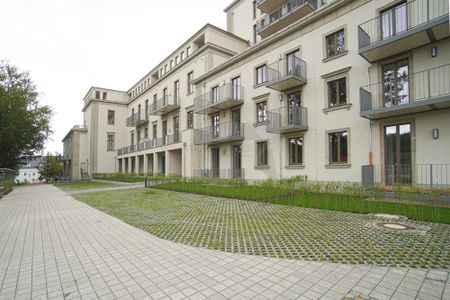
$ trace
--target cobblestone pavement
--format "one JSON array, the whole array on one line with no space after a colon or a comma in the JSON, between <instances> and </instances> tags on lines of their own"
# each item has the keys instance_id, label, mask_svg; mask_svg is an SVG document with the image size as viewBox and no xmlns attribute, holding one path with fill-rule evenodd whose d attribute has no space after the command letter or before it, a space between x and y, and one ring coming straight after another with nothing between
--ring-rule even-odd
<instances>
[{"instance_id":1,"label":"cobblestone pavement","mask_svg":"<svg viewBox=\"0 0 450 300\"><path fill-rule=\"evenodd\" d=\"M50 185L17 188L0 201L0 299L97 299L131 299L158 298L177 299L185 298L198 299L268 299L278 298L283 299L340 299L346 295L353 297L360 295L366 298L370 296L377 299L450 299L449 270L435 270L362 266L289 260L247 255L234 254L186 246L157 238L75 200L70 196Z\"/></svg>"}]
</instances>

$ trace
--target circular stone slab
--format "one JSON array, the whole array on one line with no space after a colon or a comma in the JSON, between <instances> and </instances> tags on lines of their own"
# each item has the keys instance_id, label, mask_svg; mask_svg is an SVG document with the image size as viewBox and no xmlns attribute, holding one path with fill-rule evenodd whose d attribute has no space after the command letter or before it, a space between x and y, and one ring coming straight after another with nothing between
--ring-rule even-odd
<instances>
[{"instance_id":1,"label":"circular stone slab","mask_svg":"<svg viewBox=\"0 0 450 300\"><path fill-rule=\"evenodd\" d=\"M391 229L400 230L405 230L408 228L405 226L400 224L392 223L387 223L383 224L383 227Z\"/></svg>"}]
</instances>

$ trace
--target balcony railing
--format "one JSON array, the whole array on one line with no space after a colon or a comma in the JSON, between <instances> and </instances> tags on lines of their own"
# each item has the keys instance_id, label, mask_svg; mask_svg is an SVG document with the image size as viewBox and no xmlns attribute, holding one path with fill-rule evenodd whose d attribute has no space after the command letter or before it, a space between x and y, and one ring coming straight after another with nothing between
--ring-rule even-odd
<instances>
[{"instance_id":1,"label":"balcony railing","mask_svg":"<svg viewBox=\"0 0 450 300\"><path fill-rule=\"evenodd\" d=\"M263 12L265 13L269 13L278 8L287 0L257 0L256 3L257 8Z\"/></svg>"},{"instance_id":2,"label":"balcony railing","mask_svg":"<svg viewBox=\"0 0 450 300\"><path fill-rule=\"evenodd\" d=\"M388 81L373 84L360 88L360 116L371 119L377 119L404 114L420 112L450 107L450 64L408 75L400 76Z\"/></svg>"},{"instance_id":3,"label":"balcony railing","mask_svg":"<svg viewBox=\"0 0 450 300\"><path fill-rule=\"evenodd\" d=\"M299 58L295 57L287 57L277 61L268 65L267 68L267 77L266 86L275 90L282 91L299 86L303 85L307 83L306 62Z\"/></svg>"},{"instance_id":4,"label":"balcony railing","mask_svg":"<svg viewBox=\"0 0 450 300\"><path fill-rule=\"evenodd\" d=\"M181 99L175 99L174 97L166 95L162 97L162 98L155 102L150 106L150 115L156 115L158 116L163 115L176 110L179 109L179 100Z\"/></svg>"},{"instance_id":5,"label":"balcony railing","mask_svg":"<svg viewBox=\"0 0 450 300\"><path fill-rule=\"evenodd\" d=\"M295 131L307 130L308 128L307 108L303 107L282 107L267 112L266 132L275 133L285 133Z\"/></svg>"},{"instance_id":6,"label":"balcony railing","mask_svg":"<svg viewBox=\"0 0 450 300\"><path fill-rule=\"evenodd\" d=\"M362 183L366 186L380 185L384 186L405 185L415 186L420 188L441 189L446 189L450 188L450 164L397 164L393 165L370 165L362 166Z\"/></svg>"},{"instance_id":7,"label":"balcony railing","mask_svg":"<svg viewBox=\"0 0 450 300\"><path fill-rule=\"evenodd\" d=\"M245 177L245 169L241 168L236 168L234 169L198 169L194 170L194 177L201 178L212 178L231 179L244 179Z\"/></svg>"},{"instance_id":8,"label":"balcony railing","mask_svg":"<svg viewBox=\"0 0 450 300\"><path fill-rule=\"evenodd\" d=\"M244 100L244 89L242 86L230 84L225 84L225 85L218 87L216 92L211 91L195 98L194 101L194 113L213 113L221 110L230 108L239 105L243 104Z\"/></svg>"},{"instance_id":9,"label":"balcony railing","mask_svg":"<svg viewBox=\"0 0 450 300\"><path fill-rule=\"evenodd\" d=\"M371 62L409 50L449 36L448 20L449 10L449 5L448 0L412 0L393 8L392 11L381 14L377 17L363 23L358 26L359 53L369 61Z\"/></svg>"},{"instance_id":10,"label":"balcony railing","mask_svg":"<svg viewBox=\"0 0 450 300\"><path fill-rule=\"evenodd\" d=\"M241 140L244 138L244 128L243 123L229 122L225 122L220 124L217 126L211 126L200 129L196 129L194 135L194 144L212 144L229 142Z\"/></svg>"},{"instance_id":11,"label":"balcony railing","mask_svg":"<svg viewBox=\"0 0 450 300\"><path fill-rule=\"evenodd\" d=\"M132 127L139 126L143 124L148 122L148 116L143 109L140 111L133 114L129 117L127 119L127 127Z\"/></svg>"},{"instance_id":12,"label":"balcony railing","mask_svg":"<svg viewBox=\"0 0 450 300\"><path fill-rule=\"evenodd\" d=\"M118 156L123 155L130 154L130 153L143 151L156 148L181 142L180 135L178 132L177 134L169 135L164 136L166 137L161 137L154 139L146 139L136 144L126 147L119 149L118 150Z\"/></svg>"},{"instance_id":13,"label":"balcony railing","mask_svg":"<svg viewBox=\"0 0 450 300\"><path fill-rule=\"evenodd\" d=\"M277 9L264 16L257 21L257 31L260 36L264 38L276 32L309 14L317 9L317 0L291 0L280 6L278 9Z\"/></svg>"}]
</instances>

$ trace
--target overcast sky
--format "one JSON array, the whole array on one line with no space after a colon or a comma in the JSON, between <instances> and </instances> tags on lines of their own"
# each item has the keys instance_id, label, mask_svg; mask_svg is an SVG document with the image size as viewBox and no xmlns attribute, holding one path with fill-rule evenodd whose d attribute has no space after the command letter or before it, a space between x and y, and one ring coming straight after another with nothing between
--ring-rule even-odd
<instances>
[{"instance_id":1,"label":"overcast sky","mask_svg":"<svg viewBox=\"0 0 450 300\"><path fill-rule=\"evenodd\" d=\"M76 124L82 124L82 99L91 86L96 86L121 90L127 90L142 77L204 25L208 23L226 29L226 16L223 10L233 0L172 0L168 1L152 0L0 0L2 31L0 42L0 59L6 59L21 70L28 70L38 88L41 103L50 105L55 114L52 120L52 128L54 132L46 146L46 151L62 153L62 139L71 127Z\"/></svg>"}]
</instances>

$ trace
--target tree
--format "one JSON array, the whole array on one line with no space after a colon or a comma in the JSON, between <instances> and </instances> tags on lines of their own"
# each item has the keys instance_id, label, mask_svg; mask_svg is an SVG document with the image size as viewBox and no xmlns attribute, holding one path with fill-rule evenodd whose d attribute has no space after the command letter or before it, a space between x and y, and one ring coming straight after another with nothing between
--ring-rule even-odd
<instances>
[{"instance_id":1,"label":"tree","mask_svg":"<svg viewBox=\"0 0 450 300\"><path fill-rule=\"evenodd\" d=\"M46 181L47 182L52 181L57 179L57 177L61 175L64 169L63 164L59 161L57 153L54 157L51 153L48 153L47 156L43 157L43 159L42 163L38 168L39 171L41 175Z\"/></svg>"},{"instance_id":2,"label":"tree","mask_svg":"<svg viewBox=\"0 0 450 300\"><path fill-rule=\"evenodd\" d=\"M0 167L7 168L16 169L20 163L21 157L30 157L44 148L44 142L52 132L50 128L50 120L52 112L49 106L40 105L36 88L32 81L28 72L21 72L14 66L10 65L8 61L0 60Z\"/></svg>"}]
</instances>

